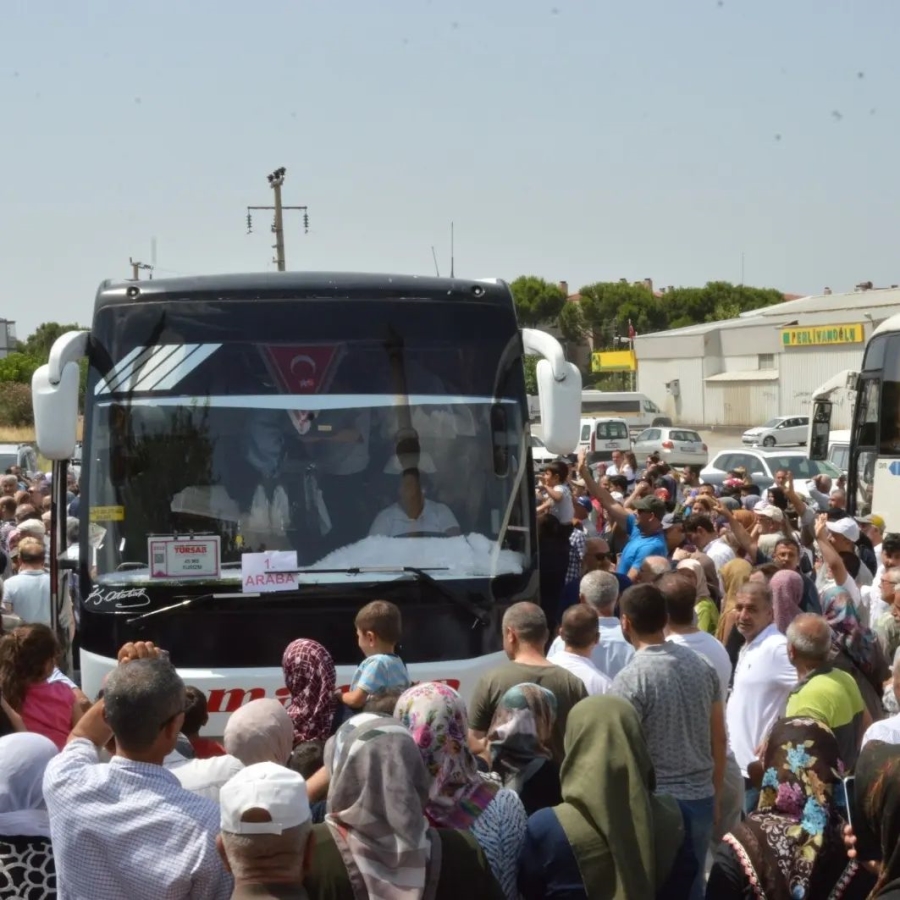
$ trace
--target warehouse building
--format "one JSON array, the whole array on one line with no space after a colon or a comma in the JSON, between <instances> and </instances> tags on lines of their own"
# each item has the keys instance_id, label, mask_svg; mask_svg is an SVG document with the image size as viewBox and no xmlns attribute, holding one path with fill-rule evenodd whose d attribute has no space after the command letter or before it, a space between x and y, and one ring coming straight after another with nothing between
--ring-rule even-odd
<instances>
[{"instance_id":1,"label":"warehouse building","mask_svg":"<svg viewBox=\"0 0 900 900\"><path fill-rule=\"evenodd\" d=\"M900 311L900 288L875 289L867 282L852 292L839 294L827 292L748 312L735 319L636 336L637 389L648 396L679 425L745 427L756 425L776 416L808 414L811 392L840 371L860 367L866 340L881 322ZM832 428L849 428L851 410L849 396L836 396Z\"/></svg>"}]
</instances>

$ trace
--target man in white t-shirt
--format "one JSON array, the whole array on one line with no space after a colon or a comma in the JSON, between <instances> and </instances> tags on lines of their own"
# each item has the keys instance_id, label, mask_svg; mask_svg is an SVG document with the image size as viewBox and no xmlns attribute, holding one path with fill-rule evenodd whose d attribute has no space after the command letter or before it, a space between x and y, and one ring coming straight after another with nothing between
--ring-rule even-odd
<instances>
[{"instance_id":1,"label":"man in white t-shirt","mask_svg":"<svg viewBox=\"0 0 900 900\"><path fill-rule=\"evenodd\" d=\"M402 474L398 502L377 514L368 534L395 537L402 537L420 535L443 535L452 536L459 535L460 530L458 522L450 509L444 504L432 501L425 497L422 491L419 471L415 469L407 469Z\"/></svg>"},{"instance_id":2,"label":"man in white t-shirt","mask_svg":"<svg viewBox=\"0 0 900 900\"><path fill-rule=\"evenodd\" d=\"M607 694L612 684L612 680L600 671L591 659L591 654L599 642L598 617L595 611L583 602L568 608L563 615L559 632L563 647L557 647L547 658L556 665L566 669L583 682L589 696Z\"/></svg>"},{"instance_id":3,"label":"man in white t-shirt","mask_svg":"<svg viewBox=\"0 0 900 900\"><path fill-rule=\"evenodd\" d=\"M699 629L695 624L694 607L696 599L696 589L693 581L685 573L676 571L662 576L655 582L666 600L668 619L666 631L666 640L687 647L703 657L715 671L719 681L720 695L724 709L726 705L732 673L732 663L723 645L712 635ZM727 751L722 789L718 798L719 816L713 831L711 850L715 850L722 838L740 823L744 805L744 779L730 746Z\"/></svg>"},{"instance_id":4,"label":"man in white t-shirt","mask_svg":"<svg viewBox=\"0 0 900 900\"><path fill-rule=\"evenodd\" d=\"M788 656L786 638L775 625L771 594L768 585L761 581L748 581L737 593L735 611L737 615L736 626L745 640L735 669L732 692L726 709L726 718L730 743L743 775L747 777L749 765L757 760L757 751L775 721L784 714L788 696L797 683L797 673Z\"/></svg>"},{"instance_id":5,"label":"man in white t-shirt","mask_svg":"<svg viewBox=\"0 0 900 900\"><path fill-rule=\"evenodd\" d=\"M718 573L725 564L735 559L735 553L728 544L719 537L714 524L709 517L698 514L690 516L684 523L685 532L690 542L694 544L698 550L706 554L713 562Z\"/></svg>"},{"instance_id":6,"label":"man in white t-shirt","mask_svg":"<svg viewBox=\"0 0 900 900\"><path fill-rule=\"evenodd\" d=\"M825 515L820 515L816 524L816 541L823 563L818 572L816 585L820 596L828 589L837 585L842 587L849 593L855 604L859 603L861 599L860 589L854 576L858 573L848 571L848 564L854 564L857 568L862 565L856 553L856 542L859 538L859 528L854 519L847 517L829 521Z\"/></svg>"},{"instance_id":7,"label":"man in white t-shirt","mask_svg":"<svg viewBox=\"0 0 900 900\"><path fill-rule=\"evenodd\" d=\"M610 477L620 475L626 478L629 484L633 483L635 479L635 474L631 466L625 460L622 451L614 450L611 456L612 461L606 468L605 474Z\"/></svg>"},{"instance_id":8,"label":"man in white t-shirt","mask_svg":"<svg viewBox=\"0 0 900 900\"><path fill-rule=\"evenodd\" d=\"M869 741L876 740L892 744L900 744L900 712L885 719L872 723L863 735L860 750ZM895 658L892 669L893 683L892 688L894 696L900 705L900 666Z\"/></svg>"}]
</instances>

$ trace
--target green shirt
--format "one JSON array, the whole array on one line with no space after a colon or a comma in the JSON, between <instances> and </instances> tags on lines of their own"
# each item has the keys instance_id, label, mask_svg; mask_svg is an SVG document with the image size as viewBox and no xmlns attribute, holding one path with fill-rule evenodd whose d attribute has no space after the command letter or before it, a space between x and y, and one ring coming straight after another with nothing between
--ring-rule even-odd
<instances>
[{"instance_id":1,"label":"green shirt","mask_svg":"<svg viewBox=\"0 0 900 900\"><path fill-rule=\"evenodd\" d=\"M834 734L839 746L842 760L848 769L854 767L859 751L865 706L861 693L852 675L827 665L816 670L801 681L788 697L785 716L789 717L806 716L827 725Z\"/></svg>"}]
</instances>

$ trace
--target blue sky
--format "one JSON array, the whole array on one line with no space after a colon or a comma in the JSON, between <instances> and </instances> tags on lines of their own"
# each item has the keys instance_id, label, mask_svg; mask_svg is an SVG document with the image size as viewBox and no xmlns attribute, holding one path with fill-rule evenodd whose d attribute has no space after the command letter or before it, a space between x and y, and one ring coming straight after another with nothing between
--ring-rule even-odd
<instances>
[{"instance_id":1,"label":"blue sky","mask_svg":"<svg viewBox=\"0 0 900 900\"><path fill-rule=\"evenodd\" d=\"M5 0L0 6L0 108L3 112L0 194L0 317L16 319L22 337L43 320L89 321L98 282L129 275L128 256L148 261L155 236L159 275L271 269L269 219L257 213L254 234L246 235L245 206L271 202L266 173L286 166L285 203L309 204L310 235L296 217L288 217L287 267L434 273L430 246L435 245L443 275L449 270L449 222L456 221L456 274L478 277L537 274L577 286L596 280L651 277L661 286L740 278L743 251L747 282L799 293L900 281L896 249L900 131L896 37L900 30L900 3L884 0L855 4L833 0L458 0L325 0L101 2L97 0Z\"/></svg>"}]
</instances>

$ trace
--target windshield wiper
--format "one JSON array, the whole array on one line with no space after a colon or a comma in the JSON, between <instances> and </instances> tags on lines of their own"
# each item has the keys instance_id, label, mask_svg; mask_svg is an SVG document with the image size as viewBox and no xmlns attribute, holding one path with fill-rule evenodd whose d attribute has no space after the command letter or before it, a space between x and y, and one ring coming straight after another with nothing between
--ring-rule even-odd
<instances>
[{"instance_id":1,"label":"windshield wiper","mask_svg":"<svg viewBox=\"0 0 900 900\"><path fill-rule=\"evenodd\" d=\"M260 593L224 592L226 593L210 593L187 597L175 597L179 602L150 611L130 619L126 620L126 624L131 625L157 615L164 614L179 609L186 609L199 602L237 597L254 598L259 598L264 595Z\"/></svg>"},{"instance_id":2,"label":"windshield wiper","mask_svg":"<svg viewBox=\"0 0 900 900\"><path fill-rule=\"evenodd\" d=\"M288 570L292 574L341 574L362 575L372 573L390 573L394 572L413 575L417 581L427 584L435 590L438 594L452 603L461 607L475 617L473 628L478 624L486 626L491 622L490 614L464 596L455 593L447 588L431 575L431 571L449 571L449 567L380 566L361 566L337 569L308 569Z\"/></svg>"}]
</instances>

